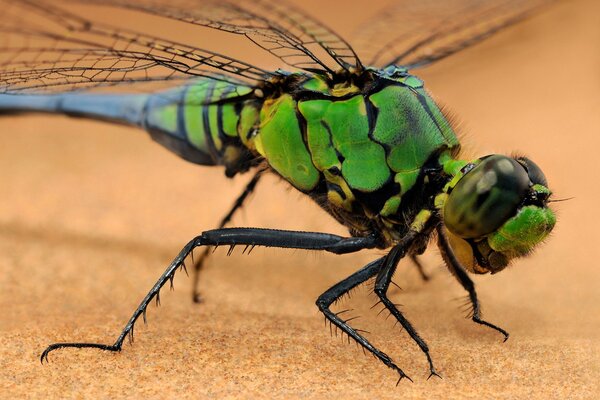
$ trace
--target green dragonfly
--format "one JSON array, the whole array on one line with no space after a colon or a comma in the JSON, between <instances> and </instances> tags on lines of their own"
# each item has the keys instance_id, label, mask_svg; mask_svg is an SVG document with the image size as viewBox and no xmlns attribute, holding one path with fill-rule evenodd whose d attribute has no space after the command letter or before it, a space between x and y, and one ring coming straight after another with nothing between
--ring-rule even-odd
<instances>
[{"instance_id":1,"label":"green dragonfly","mask_svg":"<svg viewBox=\"0 0 600 400\"><path fill-rule=\"evenodd\" d=\"M552 230L556 218L549 206L551 192L540 168L525 156L490 155L467 161L460 158L460 145L449 119L426 91L422 80L408 72L448 57L535 12L545 2L458 0L443 2L400 0L384 9L362 27L355 48L335 32L299 8L276 1L259 0L245 4L221 0L71 0L59 3L29 0L0 0L0 114L43 112L99 119L137 126L147 131L154 140L191 163L224 167L227 178L252 170L254 175L218 229L205 231L185 245L141 302L114 343L55 343L41 354L42 363L57 348L92 348L119 352L126 337L133 338L134 326L152 300L159 301L159 292L185 264L185 260L197 247L204 247L203 257L195 263L196 281L209 247L261 246L326 251L340 255L372 248L390 250L325 292L315 302L326 319L400 376L410 379L389 356L371 344L358 329L329 307L352 289L374 277L374 294L426 355L431 376L438 375L425 342L387 295L392 277L401 258L410 257L423 273L417 258L435 237L447 268L469 294L473 322L492 328L508 339L507 331L482 319L474 285L468 274L498 273L516 259L529 254ZM323 233L253 228L224 228L266 172L275 174L306 195L349 230L349 237ZM96 21L83 12L89 6L142 16L168 19L169 23L198 26L244 38L288 66L288 70L268 70L207 49ZM193 37L188 42L203 42L203 37Z\"/></svg>"}]
</instances>

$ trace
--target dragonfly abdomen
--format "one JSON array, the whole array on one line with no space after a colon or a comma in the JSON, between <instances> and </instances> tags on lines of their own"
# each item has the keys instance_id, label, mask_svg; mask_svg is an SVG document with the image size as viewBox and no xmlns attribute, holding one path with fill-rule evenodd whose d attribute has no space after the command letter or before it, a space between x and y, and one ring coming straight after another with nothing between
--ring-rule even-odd
<instances>
[{"instance_id":1,"label":"dragonfly abdomen","mask_svg":"<svg viewBox=\"0 0 600 400\"><path fill-rule=\"evenodd\" d=\"M106 120L114 122L136 125L140 125L143 118L143 111L149 95L119 95L72 93L58 93L49 95L37 94L30 95L10 94L0 94L0 113L22 113L33 112L52 113Z\"/></svg>"},{"instance_id":2,"label":"dragonfly abdomen","mask_svg":"<svg viewBox=\"0 0 600 400\"><path fill-rule=\"evenodd\" d=\"M144 118L143 127L152 135L153 139L189 161L204 165L225 165L228 177L247 170L252 164L255 156L244 143L250 132L255 129L258 123L258 107L249 96L252 91L251 87L213 80L198 80L193 84L167 92L152 95L147 102Z\"/></svg>"},{"instance_id":3,"label":"dragonfly abdomen","mask_svg":"<svg viewBox=\"0 0 600 400\"><path fill-rule=\"evenodd\" d=\"M168 148L183 158L194 163L211 165L215 162L206 154L190 145L178 127L169 123L167 112L160 112L177 106L176 103L168 105L168 98L172 102L172 93L167 96L160 94L120 94L116 95L92 93L57 93L55 94L34 94L30 95L10 94L0 94L0 113L20 114L25 113L40 113L61 114L76 117L93 119L136 126L146 129L151 135L154 140Z\"/></svg>"},{"instance_id":4,"label":"dragonfly abdomen","mask_svg":"<svg viewBox=\"0 0 600 400\"><path fill-rule=\"evenodd\" d=\"M148 131L154 140L186 160L200 165L224 165L228 176L247 170L252 164L256 157L243 143L248 135L258 125L258 107L249 96L252 92L252 88L212 79L200 79L189 85L178 87L168 91L149 94L66 93L21 95L17 94L0 94L0 113L24 113L39 112L94 119L137 126Z\"/></svg>"}]
</instances>

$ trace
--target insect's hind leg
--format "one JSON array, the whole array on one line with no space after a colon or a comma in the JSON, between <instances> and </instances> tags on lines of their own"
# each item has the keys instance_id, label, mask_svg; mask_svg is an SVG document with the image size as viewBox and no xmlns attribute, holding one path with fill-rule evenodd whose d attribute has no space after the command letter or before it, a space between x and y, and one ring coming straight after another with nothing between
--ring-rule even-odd
<instances>
[{"instance_id":1,"label":"insect's hind leg","mask_svg":"<svg viewBox=\"0 0 600 400\"><path fill-rule=\"evenodd\" d=\"M261 177L264 170L258 170L238 197L230 210L222 219L219 225L219 229L224 228L231 220L236 212L243 206L249 195L253 193ZM192 298L195 303L200 303L202 299L198 286L200 273L206 261L210 254L210 247L205 247L200 256L193 264L193 287Z\"/></svg>"},{"instance_id":2,"label":"insect's hind leg","mask_svg":"<svg viewBox=\"0 0 600 400\"><path fill-rule=\"evenodd\" d=\"M316 304L327 320L348 335L364 348L370 352L387 366L397 372L400 376L398 382L402 379L406 378L411 381L413 380L399 368L388 355L378 349L374 346L364 337L337 314L330 310L330 306L338 299L351 290L377 274L386 258L384 257L370 263L352 275L330 288L317 299Z\"/></svg>"},{"instance_id":3,"label":"insect's hind leg","mask_svg":"<svg viewBox=\"0 0 600 400\"><path fill-rule=\"evenodd\" d=\"M159 294L161 289L169 280L171 283L178 268L185 268L184 261L194 248L202 246L216 246L229 245L231 252L236 245L251 246L259 246L327 251L337 254L342 254L354 252L369 248L374 248L380 245L380 239L374 236L347 238L325 233L307 232L252 228L226 228L204 232L199 236L190 241L180 252L153 286L132 315L113 345L93 343L56 343L49 346L41 355L41 361L48 360L48 355L51 351L61 348L95 348L108 351L120 351L124 340L129 335L132 341L134 326L139 317L143 315L145 321L145 313L148 305L154 298L159 304Z\"/></svg>"},{"instance_id":4,"label":"insect's hind leg","mask_svg":"<svg viewBox=\"0 0 600 400\"><path fill-rule=\"evenodd\" d=\"M471 318L475 323L486 326L499 332L504 336L504 343L509 337L509 333L503 329L491 323L486 321L481 318L481 307L477 295L473 281L471 280L452 251L442 227L438 227L438 242L440 250L445 254L447 261L447 265L451 273L459 282L464 289L468 292L470 301L472 306L472 313Z\"/></svg>"},{"instance_id":5,"label":"insect's hind leg","mask_svg":"<svg viewBox=\"0 0 600 400\"><path fill-rule=\"evenodd\" d=\"M428 379L432 376L441 377L434 368L433 362L429 353L429 349L426 343L419 335L416 330L408 320L404 316L392 301L386 296L394 273L399 261L406 255L407 247L400 244L394 247L390 252L386 258L381 269L378 273L375 282L374 291L379 298L381 302L395 318L417 344L426 356L429 364L430 374Z\"/></svg>"}]
</instances>

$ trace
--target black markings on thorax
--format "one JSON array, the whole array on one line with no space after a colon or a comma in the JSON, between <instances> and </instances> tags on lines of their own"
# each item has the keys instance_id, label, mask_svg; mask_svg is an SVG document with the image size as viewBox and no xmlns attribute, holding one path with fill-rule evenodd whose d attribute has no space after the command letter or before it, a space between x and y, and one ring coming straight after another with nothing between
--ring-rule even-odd
<instances>
[{"instance_id":1,"label":"black markings on thorax","mask_svg":"<svg viewBox=\"0 0 600 400\"><path fill-rule=\"evenodd\" d=\"M401 190L400 184L394 181L392 174L386 183L378 190L371 192L363 192L356 190L353 191L355 197L362 205L366 209L372 214L378 214L382 209L386 202L392 197L399 194Z\"/></svg>"},{"instance_id":2,"label":"black markings on thorax","mask_svg":"<svg viewBox=\"0 0 600 400\"><path fill-rule=\"evenodd\" d=\"M330 145L332 149L334 149L337 158L341 165L344 162L345 158L339 151L335 145L334 146L332 130L330 126L325 120L321 120L320 122L323 127L327 132L329 141L329 145ZM340 170L340 174L341 176L341 172Z\"/></svg>"},{"instance_id":3,"label":"black markings on thorax","mask_svg":"<svg viewBox=\"0 0 600 400\"><path fill-rule=\"evenodd\" d=\"M438 130L445 139L445 135L442 128L439 124L437 120L434 116L432 111L424 96L416 91L417 90L411 90L416 96L419 102L428 115L429 115L430 119L435 125Z\"/></svg>"},{"instance_id":4,"label":"black markings on thorax","mask_svg":"<svg viewBox=\"0 0 600 400\"><path fill-rule=\"evenodd\" d=\"M379 141L373 135L377 124L377 120L379 115L379 109L371 102L370 97L373 93L369 93L368 95L364 96L364 101L365 103L368 122L368 137L371 141L380 145L384 150L386 157L389 155L391 149L387 144Z\"/></svg>"}]
</instances>

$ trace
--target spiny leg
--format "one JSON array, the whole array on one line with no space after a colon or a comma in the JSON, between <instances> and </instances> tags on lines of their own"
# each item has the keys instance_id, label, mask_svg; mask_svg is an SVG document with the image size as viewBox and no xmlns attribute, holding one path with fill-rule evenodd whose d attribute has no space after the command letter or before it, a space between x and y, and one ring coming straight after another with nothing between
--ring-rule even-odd
<instances>
[{"instance_id":1,"label":"spiny leg","mask_svg":"<svg viewBox=\"0 0 600 400\"><path fill-rule=\"evenodd\" d=\"M411 242L410 236L416 235L416 232L411 231L403 240L400 244L396 245L385 258L383 265L377 276L375 283L374 291L379 298L381 302L390 312L407 332L425 354L429 363L430 373L428 379L432 376L442 377L436 371L429 353L429 349L426 343L419 335L412 325L403 315L398 309L394 303L389 300L387 294L393 275L400 260L405 256Z\"/></svg>"},{"instance_id":2,"label":"spiny leg","mask_svg":"<svg viewBox=\"0 0 600 400\"><path fill-rule=\"evenodd\" d=\"M219 229L224 228L231 220L234 214L241 208L248 197L254 190L261 177L264 170L258 170L246 186L244 190L236 200L230 210L221 221L219 225ZM202 299L198 288L200 272L203 268L204 264L210 253L209 247L206 247L198 259L194 262L193 283L193 292L192 294L194 303L200 303Z\"/></svg>"},{"instance_id":3,"label":"spiny leg","mask_svg":"<svg viewBox=\"0 0 600 400\"><path fill-rule=\"evenodd\" d=\"M430 276L424 271L424 268L422 264L416 255L411 254L410 257L411 260L416 267L423 281L428 281L430 280Z\"/></svg>"},{"instance_id":4,"label":"spiny leg","mask_svg":"<svg viewBox=\"0 0 600 400\"><path fill-rule=\"evenodd\" d=\"M45 349L41 355L40 360L43 364L44 360L48 361L48 354L56 349L68 347L75 348L96 348L108 351L120 351L124 340L127 335L130 335L130 340L133 340L133 333L134 325L138 318L142 315L145 323L146 319L146 309L150 302L155 298L158 306L160 303L160 298L159 294L160 290L170 279L171 283L175 273L178 268L185 268L184 260L190 253L196 245L196 238L189 242L185 246L171 263L142 301L129 320L119 336L113 345L100 344L94 343L56 343L52 344Z\"/></svg>"},{"instance_id":5,"label":"spiny leg","mask_svg":"<svg viewBox=\"0 0 600 400\"><path fill-rule=\"evenodd\" d=\"M269 229L249 228L228 228L207 231L192 240L185 246L171 263L142 301L133 314L118 337L114 344L110 345L93 343L58 343L50 345L41 355L41 361L48 360L48 354L54 350L67 347L78 348L96 348L108 351L120 351L124 340L129 335L133 340L133 331L135 323L141 315L145 316L146 308L155 297L158 305L160 290L168 281L172 281L178 268L185 268L184 260L192 251L195 247L204 246L217 246L226 245L230 246L230 253L236 245L289 248L326 251L341 254L355 252L364 249L377 247L380 243L378 238L374 236L345 238L335 235L323 233L289 231Z\"/></svg>"},{"instance_id":6,"label":"spiny leg","mask_svg":"<svg viewBox=\"0 0 600 400\"><path fill-rule=\"evenodd\" d=\"M449 244L443 228L441 226L437 228L438 234L438 244L441 251L445 254L447 261L447 266L452 274L459 282L468 293L472 308L472 314L471 318L475 323L489 327L501 333L504 337L504 343L509 337L509 333L503 329L493 324L486 321L481 318L481 309L473 281L469 277L467 273L461 265Z\"/></svg>"},{"instance_id":7,"label":"spiny leg","mask_svg":"<svg viewBox=\"0 0 600 400\"><path fill-rule=\"evenodd\" d=\"M317 299L316 304L321 312L324 314L325 318L348 335L364 348L370 352L387 366L396 371L399 375L398 384L404 377L411 381L413 380L399 368L388 355L378 349L374 346L355 329L353 328L337 314L331 311L329 307L338 299L347 293L351 290L377 274L381 267L385 258L383 257L370 263L352 275L332 287L325 292Z\"/></svg>"}]
</instances>

